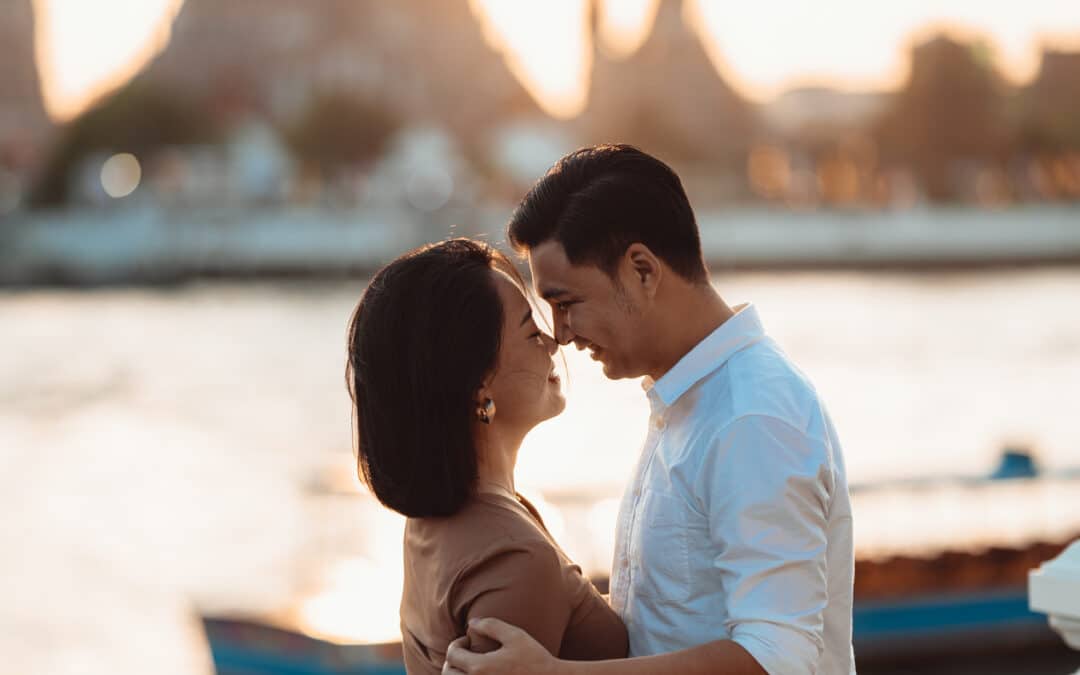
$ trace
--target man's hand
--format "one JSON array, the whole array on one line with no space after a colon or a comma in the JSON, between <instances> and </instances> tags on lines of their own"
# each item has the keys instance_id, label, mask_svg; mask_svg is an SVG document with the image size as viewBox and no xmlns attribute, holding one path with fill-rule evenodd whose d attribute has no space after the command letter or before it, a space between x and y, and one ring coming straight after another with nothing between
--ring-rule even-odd
<instances>
[{"instance_id":1,"label":"man's hand","mask_svg":"<svg viewBox=\"0 0 1080 675\"><path fill-rule=\"evenodd\" d=\"M469 622L468 634L450 643L442 671L443 675L556 675L558 671L558 661L539 643L523 630L497 619L487 618ZM484 654L473 653L468 647L473 641L480 642L485 638L495 641L501 645L497 650Z\"/></svg>"}]
</instances>

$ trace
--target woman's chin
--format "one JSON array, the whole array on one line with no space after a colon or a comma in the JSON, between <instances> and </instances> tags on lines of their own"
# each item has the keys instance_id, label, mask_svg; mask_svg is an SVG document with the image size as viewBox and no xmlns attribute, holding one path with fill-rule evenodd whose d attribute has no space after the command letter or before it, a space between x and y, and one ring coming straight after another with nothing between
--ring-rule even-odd
<instances>
[{"instance_id":1,"label":"woman's chin","mask_svg":"<svg viewBox=\"0 0 1080 675\"><path fill-rule=\"evenodd\" d=\"M546 420L556 417L564 411L566 406L566 400L560 391L554 392L550 401L549 410L548 414L543 418Z\"/></svg>"}]
</instances>

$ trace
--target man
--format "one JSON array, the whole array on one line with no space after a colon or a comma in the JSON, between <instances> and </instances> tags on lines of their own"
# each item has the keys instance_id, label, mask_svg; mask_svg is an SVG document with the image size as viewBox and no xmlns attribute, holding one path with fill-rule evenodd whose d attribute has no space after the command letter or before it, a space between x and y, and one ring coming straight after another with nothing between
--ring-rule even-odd
<instances>
[{"instance_id":1,"label":"man","mask_svg":"<svg viewBox=\"0 0 1080 675\"><path fill-rule=\"evenodd\" d=\"M649 430L635 473L621 501L611 582L611 602L628 629L631 660L596 662L559 662L521 630L490 618L471 624L469 634L492 637L502 648L487 654L470 653L466 636L451 644L444 673L742 673L847 675L855 671L851 640L853 562L851 513L842 452L830 419L810 382L765 333L754 306L729 307L709 283L694 215L677 175L662 162L628 145L591 147L564 157L533 187L512 217L508 235L515 248L527 254L536 291L552 306L556 340L589 350L609 378L642 377L651 408Z\"/></svg>"}]
</instances>

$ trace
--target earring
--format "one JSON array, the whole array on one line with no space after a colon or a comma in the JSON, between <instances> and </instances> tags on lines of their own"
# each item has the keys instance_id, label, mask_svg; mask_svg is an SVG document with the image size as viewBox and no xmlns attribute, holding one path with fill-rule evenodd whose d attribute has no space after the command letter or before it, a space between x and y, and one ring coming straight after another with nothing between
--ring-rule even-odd
<instances>
[{"instance_id":1,"label":"earring","mask_svg":"<svg viewBox=\"0 0 1080 675\"><path fill-rule=\"evenodd\" d=\"M490 424L492 418L496 412L496 408L493 399L487 398L482 406L477 407L476 413L479 420L485 424Z\"/></svg>"}]
</instances>

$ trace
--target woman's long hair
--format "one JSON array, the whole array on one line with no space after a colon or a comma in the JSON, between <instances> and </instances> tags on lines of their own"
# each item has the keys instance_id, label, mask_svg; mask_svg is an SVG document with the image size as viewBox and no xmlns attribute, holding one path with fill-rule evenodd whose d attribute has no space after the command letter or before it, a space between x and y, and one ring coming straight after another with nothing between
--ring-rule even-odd
<instances>
[{"instance_id":1,"label":"woman's long hair","mask_svg":"<svg viewBox=\"0 0 1080 675\"><path fill-rule=\"evenodd\" d=\"M359 475L383 505L410 517L448 516L458 511L475 489L477 458L472 429L476 406L476 393L497 362L504 313L491 272L498 268L523 286L519 273L502 253L481 242L459 238L429 245L404 254L380 270L371 281L352 314L348 331L346 380L353 403Z\"/></svg>"}]
</instances>

